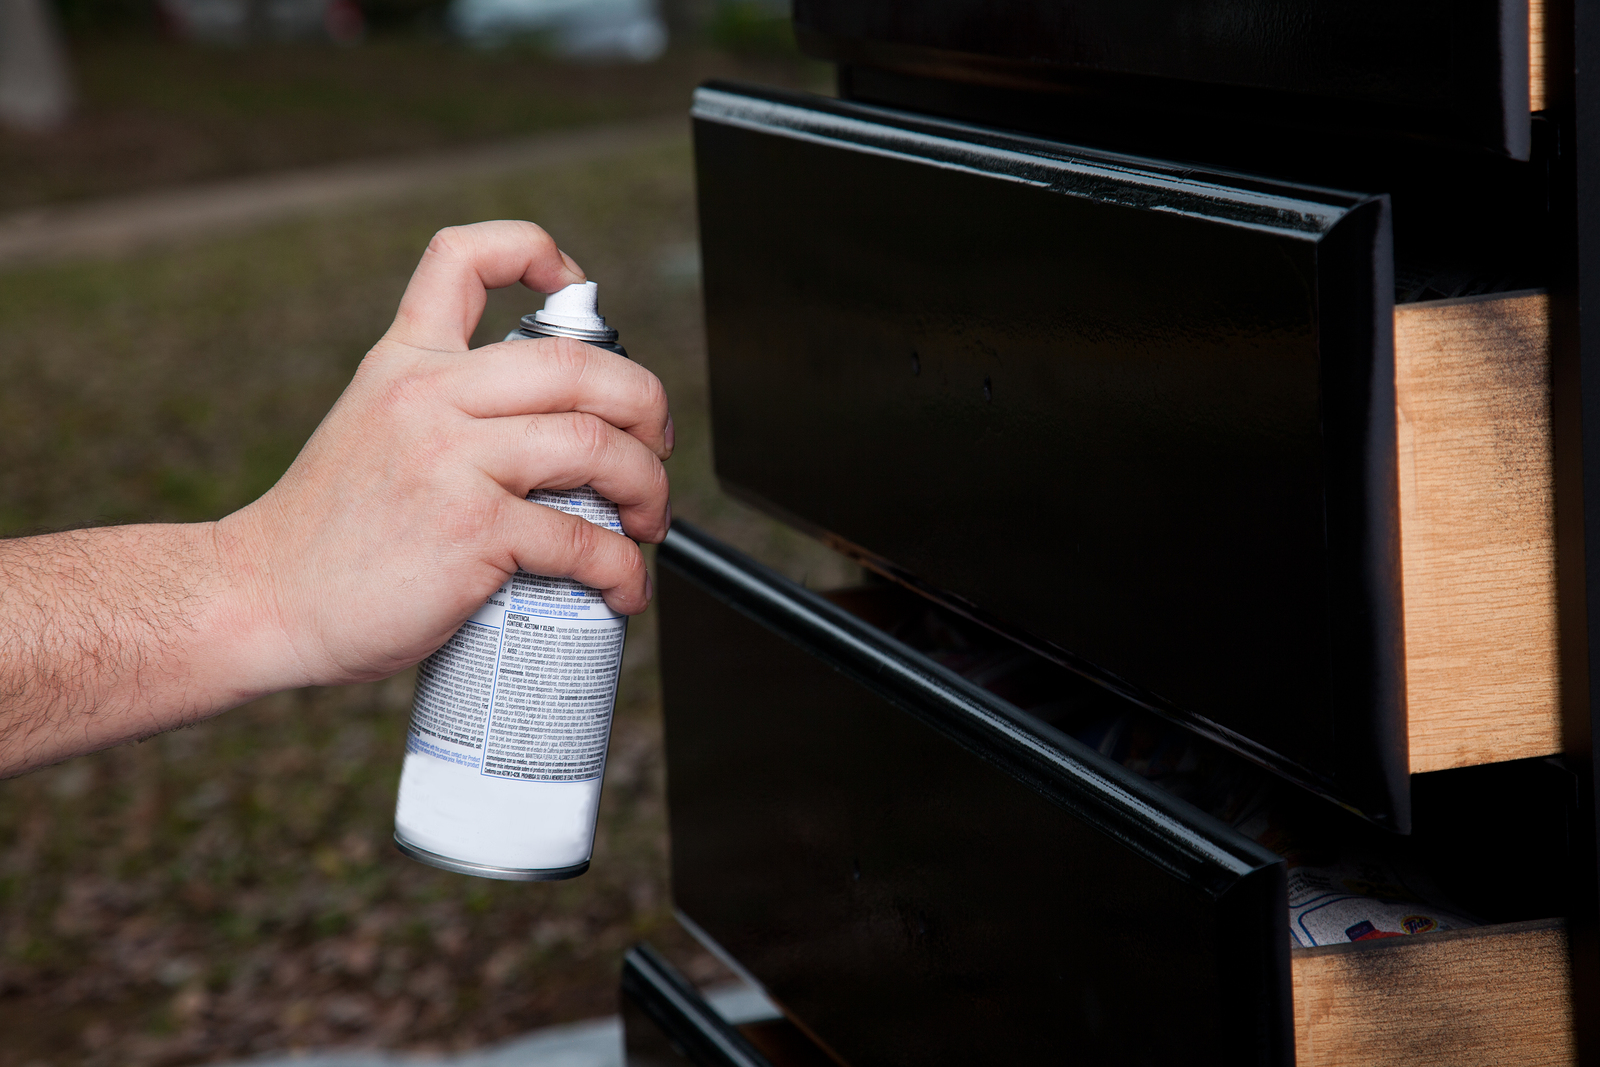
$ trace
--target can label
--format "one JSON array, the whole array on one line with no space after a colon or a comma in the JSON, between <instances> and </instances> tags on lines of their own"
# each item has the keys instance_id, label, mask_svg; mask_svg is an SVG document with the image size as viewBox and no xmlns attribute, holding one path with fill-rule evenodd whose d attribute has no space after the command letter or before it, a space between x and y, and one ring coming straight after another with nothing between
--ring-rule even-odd
<instances>
[{"instance_id":1,"label":"can label","mask_svg":"<svg viewBox=\"0 0 1600 1067\"><path fill-rule=\"evenodd\" d=\"M600 593L573 580L517 572L436 652L420 664L396 816L397 835L410 845L444 858L509 870L565 869L589 859L628 619L608 608ZM533 492L527 499L622 533L616 506L587 486L572 490Z\"/></svg>"},{"instance_id":2,"label":"can label","mask_svg":"<svg viewBox=\"0 0 1600 1067\"><path fill-rule=\"evenodd\" d=\"M552 782L598 779L603 769L627 620L610 609L599 592L570 579L544 577L517 571L443 647L420 664L408 748L497 777ZM616 506L588 487L563 491L536 490L528 499L621 532Z\"/></svg>"}]
</instances>

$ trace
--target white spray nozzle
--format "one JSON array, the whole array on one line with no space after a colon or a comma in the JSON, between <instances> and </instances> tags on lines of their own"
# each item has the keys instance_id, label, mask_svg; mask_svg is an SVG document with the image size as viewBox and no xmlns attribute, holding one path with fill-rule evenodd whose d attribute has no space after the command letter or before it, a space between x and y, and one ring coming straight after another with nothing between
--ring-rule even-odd
<instances>
[{"instance_id":1,"label":"white spray nozzle","mask_svg":"<svg viewBox=\"0 0 1600 1067\"><path fill-rule=\"evenodd\" d=\"M606 328L605 321L598 311L598 286L596 282L588 281L569 285L547 296L544 307L534 315L538 322L580 329L599 330Z\"/></svg>"}]
</instances>

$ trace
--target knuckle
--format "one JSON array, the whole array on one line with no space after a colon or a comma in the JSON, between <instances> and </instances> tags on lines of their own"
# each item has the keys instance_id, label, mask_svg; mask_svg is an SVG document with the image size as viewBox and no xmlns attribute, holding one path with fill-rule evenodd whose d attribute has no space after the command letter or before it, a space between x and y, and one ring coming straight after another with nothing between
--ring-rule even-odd
<instances>
[{"instance_id":1,"label":"knuckle","mask_svg":"<svg viewBox=\"0 0 1600 1067\"><path fill-rule=\"evenodd\" d=\"M640 398L645 410L664 424L668 409L668 399L665 387L654 373L645 370L644 378L640 388Z\"/></svg>"},{"instance_id":2,"label":"knuckle","mask_svg":"<svg viewBox=\"0 0 1600 1067\"><path fill-rule=\"evenodd\" d=\"M551 369L563 378L570 379L575 382L582 379L589 367L590 362L597 350L592 346L574 339L561 337L540 341L547 349L547 359L551 365Z\"/></svg>"},{"instance_id":3,"label":"knuckle","mask_svg":"<svg viewBox=\"0 0 1600 1067\"><path fill-rule=\"evenodd\" d=\"M562 536L561 547L569 574L591 558L597 546L594 536L598 529L586 521L575 517L567 517L562 524Z\"/></svg>"},{"instance_id":4,"label":"knuckle","mask_svg":"<svg viewBox=\"0 0 1600 1067\"><path fill-rule=\"evenodd\" d=\"M663 464L652 456L653 462L650 469L652 499L664 505L666 501L670 496L670 479Z\"/></svg>"},{"instance_id":5,"label":"knuckle","mask_svg":"<svg viewBox=\"0 0 1600 1067\"><path fill-rule=\"evenodd\" d=\"M629 578L642 583L646 569L643 553L637 545L625 538L620 538L624 542L623 547L624 558L623 563Z\"/></svg>"},{"instance_id":6,"label":"knuckle","mask_svg":"<svg viewBox=\"0 0 1600 1067\"><path fill-rule=\"evenodd\" d=\"M439 229L428 242L427 251L436 255L454 258L459 256L468 242L464 227L454 226Z\"/></svg>"},{"instance_id":7,"label":"knuckle","mask_svg":"<svg viewBox=\"0 0 1600 1067\"><path fill-rule=\"evenodd\" d=\"M555 244L554 240L544 228L535 223L525 220L515 220L510 223L509 229L514 232L518 240L540 246L541 252L545 246L553 248Z\"/></svg>"},{"instance_id":8,"label":"knuckle","mask_svg":"<svg viewBox=\"0 0 1600 1067\"><path fill-rule=\"evenodd\" d=\"M569 445L574 453L590 463L598 463L609 450L610 438L608 425L598 417L587 413L572 413L566 421Z\"/></svg>"}]
</instances>

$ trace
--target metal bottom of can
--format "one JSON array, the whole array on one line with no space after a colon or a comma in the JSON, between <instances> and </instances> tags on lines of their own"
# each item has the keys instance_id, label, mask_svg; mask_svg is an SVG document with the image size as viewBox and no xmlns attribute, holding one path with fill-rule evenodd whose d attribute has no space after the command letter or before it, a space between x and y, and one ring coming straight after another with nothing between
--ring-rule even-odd
<instances>
[{"instance_id":1,"label":"metal bottom of can","mask_svg":"<svg viewBox=\"0 0 1600 1067\"><path fill-rule=\"evenodd\" d=\"M408 842L396 831L393 839L400 852L417 861L452 872L493 879L512 881L549 881L569 879L585 873L591 864L588 860L576 865L561 868L539 869L523 869L502 867L454 859L421 848Z\"/></svg>"}]
</instances>

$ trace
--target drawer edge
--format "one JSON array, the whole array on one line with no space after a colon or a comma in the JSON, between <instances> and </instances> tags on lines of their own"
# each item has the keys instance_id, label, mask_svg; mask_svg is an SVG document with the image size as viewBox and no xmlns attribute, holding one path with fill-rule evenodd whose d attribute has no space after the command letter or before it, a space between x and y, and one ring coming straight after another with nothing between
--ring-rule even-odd
<instances>
[{"instance_id":1,"label":"drawer edge","mask_svg":"<svg viewBox=\"0 0 1600 1067\"><path fill-rule=\"evenodd\" d=\"M1281 865L1282 858L1102 757L1074 739L1022 713L820 597L679 520L658 551L657 560L708 593L859 682L1163 870L1216 899L1251 879L1252 874ZM943 711L947 706L961 709L960 722Z\"/></svg>"}]
</instances>

